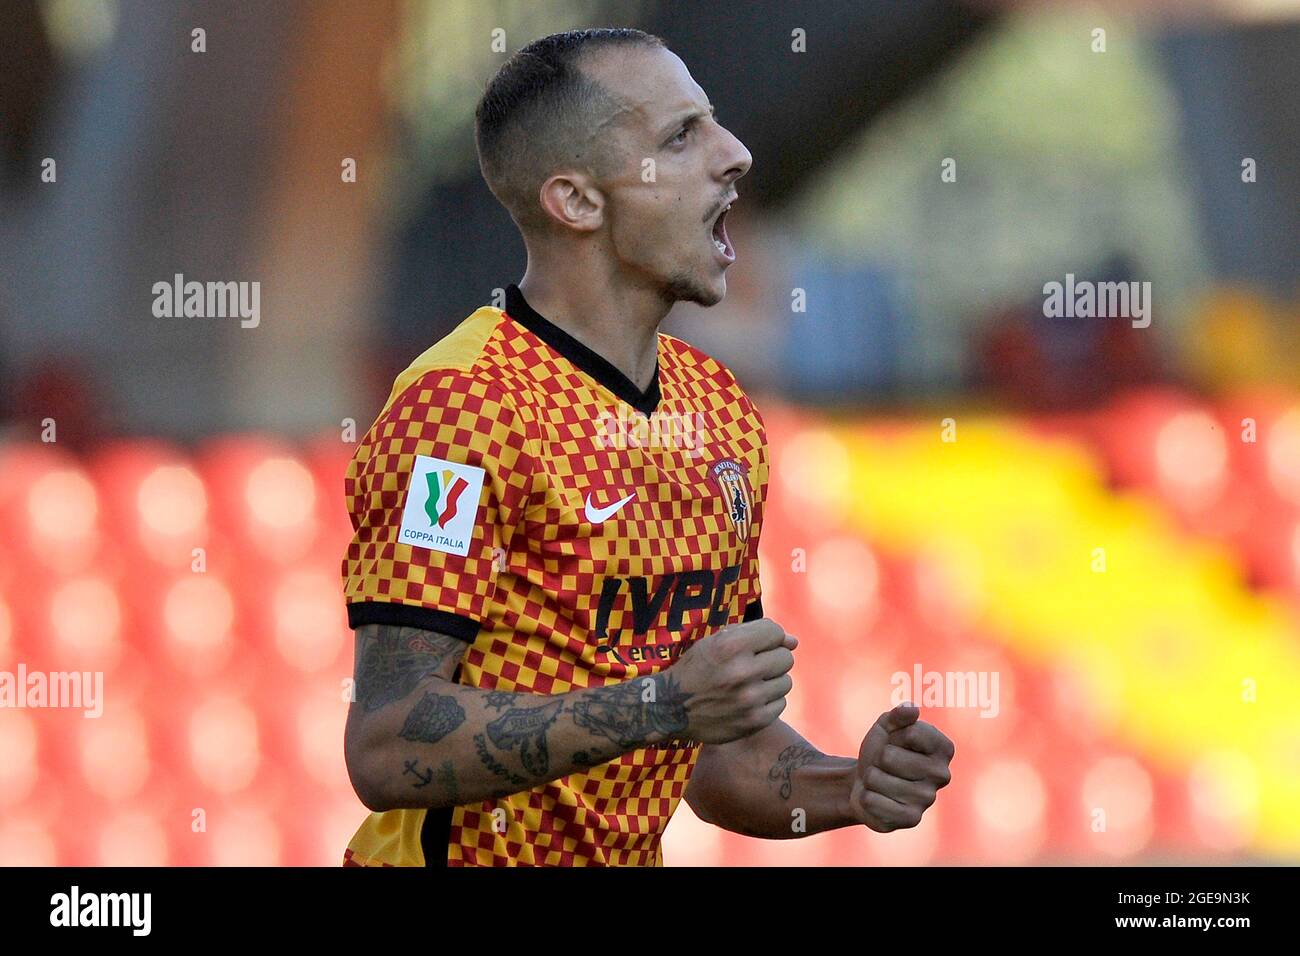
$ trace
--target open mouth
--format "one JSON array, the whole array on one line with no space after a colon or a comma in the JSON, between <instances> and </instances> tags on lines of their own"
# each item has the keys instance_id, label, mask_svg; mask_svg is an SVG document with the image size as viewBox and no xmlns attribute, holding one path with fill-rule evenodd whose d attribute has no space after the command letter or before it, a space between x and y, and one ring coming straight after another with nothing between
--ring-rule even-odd
<instances>
[{"instance_id":1,"label":"open mouth","mask_svg":"<svg viewBox=\"0 0 1300 956\"><path fill-rule=\"evenodd\" d=\"M730 202L721 209L713 223L711 231L711 238L720 258L727 263L735 261L735 253L726 231L725 222L727 214L731 207Z\"/></svg>"}]
</instances>

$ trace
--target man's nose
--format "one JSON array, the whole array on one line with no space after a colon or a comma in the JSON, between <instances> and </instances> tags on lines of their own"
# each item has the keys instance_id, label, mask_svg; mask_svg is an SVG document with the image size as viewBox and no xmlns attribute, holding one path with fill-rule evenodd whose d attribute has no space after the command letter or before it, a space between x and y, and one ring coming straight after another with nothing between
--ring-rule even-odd
<instances>
[{"instance_id":1,"label":"man's nose","mask_svg":"<svg viewBox=\"0 0 1300 956\"><path fill-rule=\"evenodd\" d=\"M727 130L726 135L728 140L725 163L724 179L730 183L744 176L749 170L752 165L752 156L749 151L739 139Z\"/></svg>"}]
</instances>

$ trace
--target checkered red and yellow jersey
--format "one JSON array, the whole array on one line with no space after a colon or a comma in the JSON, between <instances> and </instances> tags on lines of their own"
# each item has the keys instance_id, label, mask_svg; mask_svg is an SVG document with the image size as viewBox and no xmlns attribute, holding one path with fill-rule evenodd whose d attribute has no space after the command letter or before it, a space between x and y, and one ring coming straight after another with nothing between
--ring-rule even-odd
<instances>
[{"instance_id":1,"label":"checkered red and yellow jersey","mask_svg":"<svg viewBox=\"0 0 1300 956\"><path fill-rule=\"evenodd\" d=\"M470 687L550 695L633 679L668 667L690 643L728 624L761 616L758 555L768 468L763 422L730 371L674 336L658 335L658 375L644 393L598 355L531 310L516 286L508 287L504 310L481 307L399 375L385 408L358 447L344 483L354 531L342 568L350 624L393 623L439 630L467 641L457 680ZM404 809L371 814L350 843L344 862L366 865L662 865L660 838L687 785L700 745L649 747L515 795L442 811Z\"/></svg>"}]
</instances>

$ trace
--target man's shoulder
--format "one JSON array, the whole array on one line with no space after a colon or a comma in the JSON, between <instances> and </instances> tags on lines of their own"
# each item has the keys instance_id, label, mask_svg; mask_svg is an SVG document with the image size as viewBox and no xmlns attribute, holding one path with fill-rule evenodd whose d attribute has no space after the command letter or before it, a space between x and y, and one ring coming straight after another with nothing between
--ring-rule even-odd
<instances>
[{"instance_id":1,"label":"man's shoulder","mask_svg":"<svg viewBox=\"0 0 1300 956\"><path fill-rule=\"evenodd\" d=\"M455 392L469 390L490 392L499 400L508 401L509 377L492 342L502 323L503 313L499 308L485 306L476 310L447 334L414 359L395 380L387 405L391 406L401 395L412 401L422 391Z\"/></svg>"},{"instance_id":2,"label":"man's shoulder","mask_svg":"<svg viewBox=\"0 0 1300 956\"><path fill-rule=\"evenodd\" d=\"M395 379L388 396L356 453L360 460L370 455L370 446L386 442L416 443L425 438L452 444L465 443L475 434L490 436L492 441L520 446L532 435L534 416L522 391L519 370L513 369L501 348L502 309L486 306L476 310L441 339L418 356Z\"/></svg>"}]
</instances>

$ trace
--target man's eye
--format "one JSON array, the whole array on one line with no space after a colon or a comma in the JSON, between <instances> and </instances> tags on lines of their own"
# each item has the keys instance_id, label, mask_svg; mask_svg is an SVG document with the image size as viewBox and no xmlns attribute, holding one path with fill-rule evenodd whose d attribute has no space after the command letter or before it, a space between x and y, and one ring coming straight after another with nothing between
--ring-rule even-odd
<instances>
[{"instance_id":1,"label":"man's eye","mask_svg":"<svg viewBox=\"0 0 1300 956\"><path fill-rule=\"evenodd\" d=\"M690 131L690 126L684 126L681 131L670 140L670 144L676 144L684 142Z\"/></svg>"}]
</instances>

